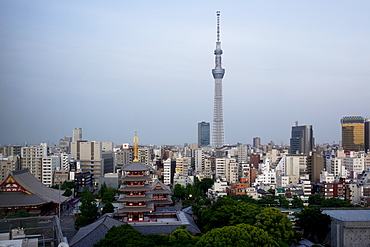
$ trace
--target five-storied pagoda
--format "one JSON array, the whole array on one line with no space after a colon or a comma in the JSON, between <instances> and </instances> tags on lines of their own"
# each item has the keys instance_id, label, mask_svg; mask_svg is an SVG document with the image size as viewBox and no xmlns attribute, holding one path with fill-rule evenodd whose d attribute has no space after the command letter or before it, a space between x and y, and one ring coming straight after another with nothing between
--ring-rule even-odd
<instances>
[{"instance_id":1,"label":"five-storied pagoda","mask_svg":"<svg viewBox=\"0 0 370 247\"><path fill-rule=\"evenodd\" d=\"M134 161L121 170L122 174L121 180L122 184L119 189L122 193L117 201L122 202L122 203L116 214L123 222L133 222L156 221L155 212L157 207L162 207L172 203L170 195L172 193L169 187L160 182L158 179L152 183L152 178L150 172L151 168L148 166L138 162L138 138L135 132L134 143Z\"/></svg>"}]
</instances>

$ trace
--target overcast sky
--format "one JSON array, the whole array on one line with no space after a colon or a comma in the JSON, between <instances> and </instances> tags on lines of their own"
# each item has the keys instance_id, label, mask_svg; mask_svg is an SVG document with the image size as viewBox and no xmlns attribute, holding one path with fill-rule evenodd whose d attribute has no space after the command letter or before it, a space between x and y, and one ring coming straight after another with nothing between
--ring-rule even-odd
<instances>
[{"instance_id":1,"label":"overcast sky","mask_svg":"<svg viewBox=\"0 0 370 247\"><path fill-rule=\"evenodd\" d=\"M132 142L134 131L138 131L140 144L180 144L197 142L197 123L203 121L212 122L214 83L211 71L214 66L214 54L216 35L216 11L221 10L221 38L223 53L223 66L226 70L223 83L225 139L227 143L252 143L252 138L258 136L264 145L271 141L289 143L291 127L298 121L300 125L313 125L316 143L338 143L341 138L340 118L349 115L370 116L370 1L169 1L36 1L32 0L14 1L0 1L0 143L4 145L47 142L56 143L65 136L71 136L74 128L82 128L84 140L112 141L116 144Z\"/></svg>"}]
</instances>

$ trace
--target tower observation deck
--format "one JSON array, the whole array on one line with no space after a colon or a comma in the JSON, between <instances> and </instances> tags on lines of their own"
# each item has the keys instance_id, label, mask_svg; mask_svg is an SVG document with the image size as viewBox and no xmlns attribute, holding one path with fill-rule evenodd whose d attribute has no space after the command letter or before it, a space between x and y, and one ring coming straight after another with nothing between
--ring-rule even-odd
<instances>
[{"instance_id":1,"label":"tower observation deck","mask_svg":"<svg viewBox=\"0 0 370 247\"><path fill-rule=\"evenodd\" d=\"M222 80L226 70L222 68L221 56L223 52L222 53L220 38L220 11L217 11L217 35L216 48L214 52L215 58L215 67L212 71L213 76L215 80L214 99L214 111L213 115L212 138L212 147L217 148L222 147L225 143L224 127L223 116L223 111Z\"/></svg>"}]
</instances>

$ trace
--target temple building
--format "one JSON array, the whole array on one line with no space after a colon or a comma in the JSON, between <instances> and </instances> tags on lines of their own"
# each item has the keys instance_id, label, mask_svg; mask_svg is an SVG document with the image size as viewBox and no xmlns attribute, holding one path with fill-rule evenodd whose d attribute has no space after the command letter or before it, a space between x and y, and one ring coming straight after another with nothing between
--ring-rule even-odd
<instances>
[{"instance_id":1,"label":"temple building","mask_svg":"<svg viewBox=\"0 0 370 247\"><path fill-rule=\"evenodd\" d=\"M59 204L64 202L69 198L61 195L65 192L47 187L43 184L30 173L28 169L23 170L10 172L8 176L0 185L0 209L4 216L9 212L24 209L31 214L40 216L53 214L57 214Z\"/></svg>"},{"instance_id":2,"label":"temple building","mask_svg":"<svg viewBox=\"0 0 370 247\"><path fill-rule=\"evenodd\" d=\"M119 190L122 193L117 201L122 202L114 216L124 222L141 222L156 221L155 214L157 207L164 207L165 205L172 204L171 195L172 193L170 188L158 180L151 182L152 178L150 174L151 168L147 165L138 162L138 145L137 143L138 139L135 135L134 142L134 161L125 167L121 169L121 178L122 184Z\"/></svg>"}]
</instances>

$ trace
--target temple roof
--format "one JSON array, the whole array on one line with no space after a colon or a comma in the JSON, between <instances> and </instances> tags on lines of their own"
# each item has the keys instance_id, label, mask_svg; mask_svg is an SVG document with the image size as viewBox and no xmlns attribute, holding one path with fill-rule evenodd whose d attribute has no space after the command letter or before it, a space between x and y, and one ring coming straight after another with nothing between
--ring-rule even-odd
<instances>
[{"instance_id":1,"label":"temple roof","mask_svg":"<svg viewBox=\"0 0 370 247\"><path fill-rule=\"evenodd\" d=\"M118 209L117 211L118 213L123 212L146 212L153 211L154 209L154 204L150 201L151 202L147 202L145 206L126 206L126 205L123 207Z\"/></svg>"},{"instance_id":2,"label":"temple roof","mask_svg":"<svg viewBox=\"0 0 370 247\"><path fill-rule=\"evenodd\" d=\"M140 196L128 196L125 194L121 194L119 198L118 197L118 201L123 202L133 202L138 201L136 202L143 201L151 201L153 198L151 194L150 195Z\"/></svg>"},{"instance_id":3,"label":"temple roof","mask_svg":"<svg viewBox=\"0 0 370 247\"><path fill-rule=\"evenodd\" d=\"M119 191L146 191L150 190L150 186L149 185L141 186L132 186L122 185L119 189Z\"/></svg>"},{"instance_id":4,"label":"temple roof","mask_svg":"<svg viewBox=\"0 0 370 247\"><path fill-rule=\"evenodd\" d=\"M109 229L114 226L119 226L123 224L125 224L124 223L114 219L110 217L106 214L99 219L93 223L84 227L80 228L76 235L74 236L69 244L71 247L75 247L82 246L80 247L92 246L104 238Z\"/></svg>"},{"instance_id":5,"label":"temple roof","mask_svg":"<svg viewBox=\"0 0 370 247\"><path fill-rule=\"evenodd\" d=\"M43 204L49 202L44 200L38 196L34 194L28 194L24 192L0 192L0 207L4 207L25 206L33 206Z\"/></svg>"},{"instance_id":6,"label":"temple roof","mask_svg":"<svg viewBox=\"0 0 370 247\"><path fill-rule=\"evenodd\" d=\"M147 175L143 176L126 176L121 178L121 181L147 181L151 180L151 176Z\"/></svg>"},{"instance_id":7,"label":"temple roof","mask_svg":"<svg viewBox=\"0 0 370 247\"><path fill-rule=\"evenodd\" d=\"M146 193L155 194L172 194L172 192L169 186L168 186L163 183L158 179L157 180L153 182L150 186L151 186L151 189Z\"/></svg>"},{"instance_id":8,"label":"temple roof","mask_svg":"<svg viewBox=\"0 0 370 247\"><path fill-rule=\"evenodd\" d=\"M35 205L52 202L55 203L61 203L67 200L69 198L61 195L65 192L62 189L61 191L47 187L38 180L30 173L28 169L23 170L10 172L8 178L3 181L2 185L5 186L8 182L13 180L27 192L11 192L1 191L4 188L0 188L0 196L6 200L0 199L0 206L2 207L6 206Z\"/></svg>"},{"instance_id":9,"label":"temple roof","mask_svg":"<svg viewBox=\"0 0 370 247\"><path fill-rule=\"evenodd\" d=\"M123 171L145 171L150 170L150 167L139 162L133 162L128 165L122 168Z\"/></svg>"},{"instance_id":10,"label":"temple roof","mask_svg":"<svg viewBox=\"0 0 370 247\"><path fill-rule=\"evenodd\" d=\"M170 187L161 182L159 179L155 180L151 185L152 188L154 188L158 185L162 187L164 189L162 190L167 190L171 191Z\"/></svg>"}]
</instances>

